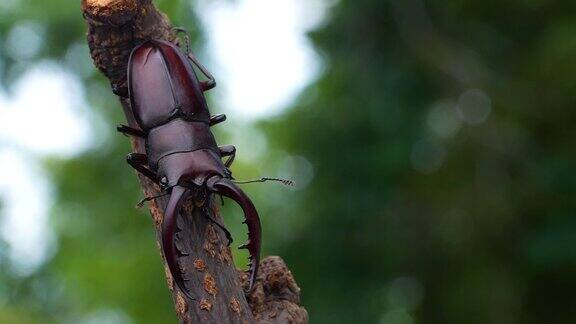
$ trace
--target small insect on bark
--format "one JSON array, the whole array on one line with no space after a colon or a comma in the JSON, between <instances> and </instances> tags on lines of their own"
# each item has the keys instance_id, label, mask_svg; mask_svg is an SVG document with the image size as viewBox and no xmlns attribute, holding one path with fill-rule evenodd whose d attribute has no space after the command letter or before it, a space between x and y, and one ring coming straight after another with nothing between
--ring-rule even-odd
<instances>
[{"instance_id":1,"label":"small insect on bark","mask_svg":"<svg viewBox=\"0 0 576 324\"><path fill-rule=\"evenodd\" d=\"M195 299L184 286L184 280L177 263L178 258L174 240L176 228L176 221L183 203L190 195L204 200L206 206L212 193L227 197L235 201L243 211L248 229L248 242L240 247L248 249L250 255L249 274L249 288L253 286L259 265L261 238L261 226L259 216L251 200L233 181L229 168L234 160L236 149L231 145L218 146L212 133L210 127L225 120L225 115L210 116L204 93L215 86L214 78L195 58L191 53L185 54L175 44L161 40L149 40L132 50L128 66L127 91L117 91L117 95L128 94L138 129L122 125L117 130L126 135L141 137L145 140L146 154L132 153L127 156L127 162L136 170L160 186L164 192L170 196L164 215L161 238L163 253L174 280L181 291L190 299ZM193 68L194 64L209 80L200 82ZM217 224L225 231L230 241L230 235L222 225Z\"/></svg>"}]
</instances>

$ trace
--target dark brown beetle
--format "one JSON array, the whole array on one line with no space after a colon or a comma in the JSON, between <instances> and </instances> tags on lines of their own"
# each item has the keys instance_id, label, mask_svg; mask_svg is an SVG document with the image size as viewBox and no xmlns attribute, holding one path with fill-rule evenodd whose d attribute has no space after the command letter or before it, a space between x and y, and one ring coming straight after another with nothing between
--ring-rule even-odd
<instances>
[{"instance_id":1,"label":"dark brown beetle","mask_svg":"<svg viewBox=\"0 0 576 324\"><path fill-rule=\"evenodd\" d=\"M190 54L186 56L175 44L160 40L149 40L134 49L130 57L128 68L128 90L132 111L139 129L122 125L117 128L123 134L145 138L146 154L132 153L128 155L127 162L139 172L161 186L170 196L165 212L162 228L162 247L165 258L175 282L184 294L193 299L185 287L183 278L177 264L177 253L174 243L177 216L184 201L193 194L196 201L201 200L200 205L208 206L211 193L228 197L237 202L243 211L248 229L248 242L239 248L247 248L250 254L249 283L251 289L258 270L261 240L261 227L258 214L252 202L232 180L231 173L228 169L235 157L235 146L227 145L218 147L209 127L227 119L224 115L210 116L203 92L215 87L215 81L208 71ZM195 64L207 77L208 81L199 81L190 62ZM228 157L226 161L222 163L222 157Z\"/></svg>"}]
</instances>

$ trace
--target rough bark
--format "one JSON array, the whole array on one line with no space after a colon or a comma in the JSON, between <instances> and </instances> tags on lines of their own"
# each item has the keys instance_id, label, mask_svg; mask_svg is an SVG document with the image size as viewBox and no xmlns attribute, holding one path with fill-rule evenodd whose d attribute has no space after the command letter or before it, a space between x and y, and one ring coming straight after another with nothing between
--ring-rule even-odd
<instances>
[{"instance_id":1,"label":"rough bark","mask_svg":"<svg viewBox=\"0 0 576 324\"><path fill-rule=\"evenodd\" d=\"M246 282L246 274L235 269L231 254L223 232L209 222L200 209L194 207L192 203L188 203L183 209L178 221L179 232L176 236L176 245L180 254L179 263L191 295L197 300L188 300L175 286L164 261L167 280L174 302L177 316L182 323L306 323L308 318L306 310L300 306L300 291L290 272L280 257L269 257L263 260L257 282L251 292L245 294ZM131 50L144 40L154 38L175 41L168 18L156 9L151 0L81 0L82 11L88 26L88 33L87 37L91 55L97 68L110 80L112 86L121 84L125 78L126 68ZM160 248L160 228L168 198L159 198L149 204L150 212L154 221L158 247ZM159 194L159 188L144 177L138 175L145 196L153 196ZM120 99L129 126L136 126L128 101ZM132 138L131 141L134 152L144 153L144 142L137 138ZM223 222L214 204L212 217Z\"/></svg>"}]
</instances>

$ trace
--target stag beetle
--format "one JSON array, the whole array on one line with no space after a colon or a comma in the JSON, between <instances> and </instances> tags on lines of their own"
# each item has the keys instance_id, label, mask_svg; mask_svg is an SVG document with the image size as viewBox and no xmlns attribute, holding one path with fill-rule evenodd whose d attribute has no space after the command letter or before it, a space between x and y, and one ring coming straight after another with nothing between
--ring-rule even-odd
<instances>
[{"instance_id":1,"label":"stag beetle","mask_svg":"<svg viewBox=\"0 0 576 324\"><path fill-rule=\"evenodd\" d=\"M174 243L176 220L183 203L190 197L201 198L206 206L212 193L227 197L235 201L243 211L248 229L248 242L239 248L247 248L250 254L249 275L249 288L253 286L259 265L261 238L261 226L258 213L250 199L234 182L229 168L234 160L236 149L231 145L218 146L212 133L210 127L225 120L225 115L210 116L203 92L213 88L216 84L214 78L195 58L190 52L186 55L173 43L161 40L147 40L132 51L128 64L127 91L133 114L139 129L120 125L117 130L126 135L141 137L145 140L146 154L130 153L127 157L127 163L140 173L159 185L170 196L165 212L161 232L162 249L170 271L179 289L190 299L194 299L184 286L184 280L177 264L177 252ZM191 62L207 77L207 81L199 81ZM230 242L230 236L223 226L215 223L225 230ZM221 160L227 156L226 162Z\"/></svg>"}]
</instances>

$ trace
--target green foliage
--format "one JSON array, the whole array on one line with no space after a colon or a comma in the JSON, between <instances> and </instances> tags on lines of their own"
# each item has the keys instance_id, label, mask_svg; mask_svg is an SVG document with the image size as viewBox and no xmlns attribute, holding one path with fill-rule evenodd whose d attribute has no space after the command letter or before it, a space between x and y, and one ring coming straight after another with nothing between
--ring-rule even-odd
<instances>
[{"instance_id":1,"label":"green foliage","mask_svg":"<svg viewBox=\"0 0 576 324\"><path fill-rule=\"evenodd\" d=\"M305 179L302 190L288 192L273 186L247 187L263 216L265 253L282 255L302 288L303 300L313 323L565 323L576 321L572 292L576 287L576 224L574 220L576 185L573 120L576 55L574 4L568 1L427 1L423 7L418 1L341 0L332 10L326 25L309 35L324 60L324 70L318 80L301 93L293 107L276 119L259 123L256 130L269 140L260 164L241 159L251 147L239 148L240 161L233 170L244 179L286 168L298 180ZM58 253L30 278L13 276L4 262L0 262L0 323L78 323L107 315L105 311L119 311L136 323L161 323L175 321L149 216L130 207L141 197L135 180L122 157L130 150L126 140L113 134L112 126L98 131L102 143L82 156L66 161L46 161L57 191L51 220L58 237ZM0 15L0 45L13 25L30 20L47 26L44 48L24 62L11 56L0 46L0 61L5 65L3 83L8 84L23 71L23 64L48 57L61 60L72 45L82 43L84 26L76 3L68 1L23 1L9 14ZM108 92L103 77L81 73L91 103L110 126L122 119L117 101ZM190 7L178 1L160 1L160 5L177 24L196 30ZM236 208L223 210L238 243L243 232ZM4 249L0 245L0 261L5 261Z\"/></svg>"},{"instance_id":2,"label":"green foliage","mask_svg":"<svg viewBox=\"0 0 576 324\"><path fill-rule=\"evenodd\" d=\"M303 287L304 303L309 306L313 323L349 323L394 322L481 323L570 322L576 319L571 291L576 285L576 261L573 246L576 242L576 229L573 218L576 177L571 167L575 157L573 143L574 66L573 14L568 3L531 2L427 1L425 9L413 1L340 0L327 26L310 35L320 51L326 55L327 68L320 80L301 95L301 101L278 121L263 124L272 146L306 157L316 169L311 187L298 193L302 203L297 210L311 219L289 244L278 248ZM483 102L491 110L485 121L477 122L473 115L481 112ZM277 211L276 218L292 217L292 212Z\"/></svg>"}]
</instances>

